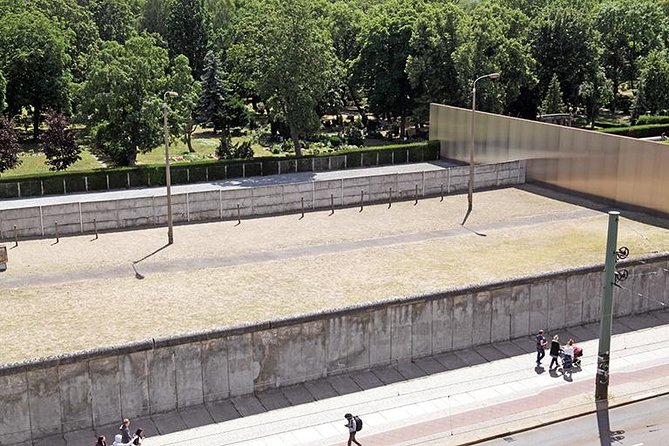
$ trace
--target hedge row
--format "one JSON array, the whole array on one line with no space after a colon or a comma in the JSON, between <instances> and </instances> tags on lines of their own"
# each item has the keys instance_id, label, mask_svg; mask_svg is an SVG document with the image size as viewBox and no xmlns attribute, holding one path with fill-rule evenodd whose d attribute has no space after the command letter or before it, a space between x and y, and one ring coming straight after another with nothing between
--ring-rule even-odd
<instances>
[{"instance_id":1,"label":"hedge row","mask_svg":"<svg viewBox=\"0 0 669 446\"><path fill-rule=\"evenodd\" d=\"M612 128L601 130L602 133L614 134L615 135L639 138L659 136L665 133L669 132L669 124L649 124L645 125L642 125Z\"/></svg>"},{"instance_id":2,"label":"hedge row","mask_svg":"<svg viewBox=\"0 0 669 446\"><path fill-rule=\"evenodd\" d=\"M659 116L647 115L643 115L638 118L636 125L662 124L669 124L669 116Z\"/></svg>"},{"instance_id":3,"label":"hedge row","mask_svg":"<svg viewBox=\"0 0 669 446\"><path fill-rule=\"evenodd\" d=\"M207 161L187 164L179 164L171 166L171 184L183 184L286 173L335 170L350 168L439 160L439 141L422 143L387 146L381 148L354 150L343 153L322 155L299 158L282 158L270 157L245 160ZM165 186L165 167L160 165L152 165L78 172L55 172L37 177L25 177L0 180L0 198L13 198L95 191L114 190L141 187Z\"/></svg>"}]
</instances>

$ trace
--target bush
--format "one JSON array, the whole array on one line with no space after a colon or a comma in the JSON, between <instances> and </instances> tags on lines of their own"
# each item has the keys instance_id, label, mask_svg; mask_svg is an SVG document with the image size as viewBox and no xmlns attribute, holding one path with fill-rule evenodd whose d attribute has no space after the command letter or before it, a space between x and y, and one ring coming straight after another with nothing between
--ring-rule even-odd
<instances>
[{"instance_id":1,"label":"bush","mask_svg":"<svg viewBox=\"0 0 669 446\"><path fill-rule=\"evenodd\" d=\"M344 128L344 136L348 145L353 145L360 146L364 145L365 132L365 128L360 120L357 120L352 123L348 125Z\"/></svg>"},{"instance_id":2,"label":"bush","mask_svg":"<svg viewBox=\"0 0 669 446\"><path fill-rule=\"evenodd\" d=\"M231 159L244 159L253 158L254 154L250 142L246 141L237 144L233 144L230 135L226 132L224 136L221 137L220 143L216 150L216 155L220 160Z\"/></svg>"},{"instance_id":3,"label":"bush","mask_svg":"<svg viewBox=\"0 0 669 446\"><path fill-rule=\"evenodd\" d=\"M337 135L334 135L329 137L329 145L332 147L338 147L342 145L342 141L341 137Z\"/></svg>"},{"instance_id":4,"label":"bush","mask_svg":"<svg viewBox=\"0 0 669 446\"><path fill-rule=\"evenodd\" d=\"M601 130L602 133L639 138L659 136L665 133L669 132L669 124L651 124L647 125L642 125L612 128Z\"/></svg>"},{"instance_id":5,"label":"bush","mask_svg":"<svg viewBox=\"0 0 669 446\"><path fill-rule=\"evenodd\" d=\"M643 115L638 118L636 125L641 125L662 124L669 124L669 116L659 116L647 115Z\"/></svg>"}]
</instances>

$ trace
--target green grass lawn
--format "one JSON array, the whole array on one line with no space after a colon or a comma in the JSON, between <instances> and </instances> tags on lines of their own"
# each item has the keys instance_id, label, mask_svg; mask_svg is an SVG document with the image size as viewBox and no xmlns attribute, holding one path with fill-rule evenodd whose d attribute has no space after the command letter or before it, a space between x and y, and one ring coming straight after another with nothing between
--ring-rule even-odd
<instances>
[{"instance_id":1,"label":"green grass lawn","mask_svg":"<svg viewBox=\"0 0 669 446\"><path fill-rule=\"evenodd\" d=\"M0 178L8 178L20 176L29 176L49 172L49 167L46 163L46 158L42 153L28 152L24 152L18 157L22 160L20 165L1 174ZM83 149L81 153L81 160L78 161L67 170L71 172L78 171L84 171L101 168L103 167L91 154L87 149Z\"/></svg>"}]
</instances>

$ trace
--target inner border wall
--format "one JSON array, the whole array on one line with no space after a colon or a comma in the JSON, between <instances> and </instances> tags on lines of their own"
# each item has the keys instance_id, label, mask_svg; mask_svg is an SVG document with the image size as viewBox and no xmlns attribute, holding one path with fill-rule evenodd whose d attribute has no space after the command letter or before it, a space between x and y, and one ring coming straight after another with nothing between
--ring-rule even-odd
<instances>
[{"instance_id":1,"label":"inner border wall","mask_svg":"<svg viewBox=\"0 0 669 446\"><path fill-rule=\"evenodd\" d=\"M542 183L590 196L603 198L617 204L641 208L669 216L669 177L666 173L669 168L669 147L663 144L568 127L480 112L475 112L475 160L480 163L492 163L523 159L527 161L527 181ZM430 140L440 140L442 158L469 162L472 110L437 104L430 104Z\"/></svg>"},{"instance_id":2,"label":"inner border wall","mask_svg":"<svg viewBox=\"0 0 669 446\"><path fill-rule=\"evenodd\" d=\"M0 366L0 446L28 443L53 435L108 425L125 417L138 418L219 401L232 397L333 375L531 335L539 329L553 330L595 322L600 318L603 264L410 297L405 297L265 322L163 339L152 339L125 345ZM619 262L630 271L627 289L616 290L613 311L615 317L644 313L665 308L661 303L669 300L669 254Z\"/></svg>"},{"instance_id":3,"label":"inner border wall","mask_svg":"<svg viewBox=\"0 0 669 446\"><path fill-rule=\"evenodd\" d=\"M460 193L467 191L469 168L464 166L454 166L441 169L383 175L360 176L331 180L317 180L300 183L234 188L222 188L212 191L172 194L172 211L174 223L222 220L230 220L285 213L292 213L322 209L358 206L364 204L387 202L391 196L394 201ZM101 231L167 225L167 205L164 191L159 191L162 195L104 201L86 201L83 194L82 201L45 206L19 207L22 201L16 200L17 208L0 209L0 240L10 240L34 237L52 237L56 235L56 222L59 235L91 233L96 228ZM525 164L523 160L504 163L476 166L475 189L493 188L525 184Z\"/></svg>"}]
</instances>

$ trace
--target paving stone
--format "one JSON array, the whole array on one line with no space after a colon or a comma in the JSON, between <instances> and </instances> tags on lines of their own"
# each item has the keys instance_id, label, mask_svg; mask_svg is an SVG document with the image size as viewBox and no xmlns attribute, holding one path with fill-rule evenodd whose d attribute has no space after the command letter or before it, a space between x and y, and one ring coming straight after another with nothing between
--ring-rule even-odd
<instances>
[{"instance_id":1,"label":"paving stone","mask_svg":"<svg viewBox=\"0 0 669 446\"><path fill-rule=\"evenodd\" d=\"M315 400L320 400L329 398L337 396L338 394L337 392L328 381L327 379L318 379L320 380L311 381L304 384L306 388Z\"/></svg>"},{"instance_id":2,"label":"paving stone","mask_svg":"<svg viewBox=\"0 0 669 446\"><path fill-rule=\"evenodd\" d=\"M34 442L34 446L67 446L67 443L62 435L58 434L58 435L51 436L40 439Z\"/></svg>"},{"instance_id":3,"label":"paving stone","mask_svg":"<svg viewBox=\"0 0 669 446\"><path fill-rule=\"evenodd\" d=\"M152 418L156 428L161 435L184 430L188 427L178 412L172 412L172 413L152 415ZM133 426L141 427L147 429L133 422ZM131 433L134 431L131 428ZM147 432L144 434L148 436Z\"/></svg>"},{"instance_id":4,"label":"paving stone","mask_svg":"<svg viewBox=\"0 0 669 446\"><path fill-rule=\"evenodd\" d=\"M183 420L188 427L189 428L197 427L213 423L214 421L210 413L209 413L204 405L201 405L190 408L186 408L179 411Z\"/></svg>"},{"instance_id":5,"label":"paving stone","mask_svg":"<svg viewBox=\"0 0 669 446\"><path fill-rule=\"evenodd\" d=\"M460 358L452 352L436 355L434 359L443 365L448 370L453 370L462 368L468 365Z\"/></svg>"},{"instance_id":6,"label":"paving stone","mask_svg":"<svg viewBox=\"0 0 669 446\"><path fill-rule=\"evenodd\" d=\"M300 384L281 389L286 399L293 405L298 405L308 403L314 401L314 398L304 385Z\"/></svg>"},{"instance_id":7,"label":"paving stone","mask_svg":"<svg viewBox=\"0 0 669 446\"><path fill-rule=\"evenodd\" d=\"M446 370L445 366L433 358L429 357L427 358L421 358L414 361L415 364L423 370L426 374L430 375L440 373Z\"/></svg>"},{"instance_id":8,"label":"paving stone","mask_svg":"<svg viewBox=\"0 0 669 446\"><path fill-rule=\"evenodd\" d=\"M368 371L359 371L351 374L351 378L358 384L358 386L364 390L382 386L383 384L372 372Z\"/></svg>"},{"instance_id":9,"label":"paving stone","mask_svg":"<svg viewBox=\"0 0 669 446\"><path fill-rule=\"evenodd\" d=\"M404 381L404 377L393 367L380 367L371 370L374 375L385 385L391 384L397 382Z\"/></svg>"},{"instance_id":10,"label":"paving stone","mask_svg":"<svg viewBox=\"0 0 669 446\"><path fill-rule=\"evenodd\" d=\"M498 349L501 352L507 357L511 357L526 354L527 352L522 349L512 342L510 341L505 341L503 342L498 342L494 344L494 348Z\"/></svg>"},{"instance_id":11,"label":"paving stone","mask_svg":"<svg viewBox=\"0 0 669 446\"><path fill-rule=\"evenodd\" d=\"M499 350L494 347L494 345L485 345L474 348L474 352L475 351L487 361L489 362L505 358L506 356Z\"/></svg>"},{"instance_id":12,"label":"paving stone","mask_svg":"<svg viewBox=\"0 0 669 446\"><path fill-rule=\"evenodd\" d=\"M256 395L262 404L268 411L288 407L292 404L288 401L280 389L273 389L267 391L261 392Z\"/></svg>"},{"instance_id":13,"label":"paving stone","mask_svg":"<svg viewBox=\"0 0 669 446\"><path fill-rule=\"evenodd\" d=\"M78 431L70 432L63 435L66 445L87 445L95 443L97 438L97 434L92 430L80 430ZM108 441L109 445L111 443ZM112 441L113 443L113 436Z\"/></svg>"},{"instance_id":14,"label":"paving stone","mask_svg":"<svg viewBox=\"0 0 669 446\"><path fill-rule=\"evenodd\" d=\"M207 403L206 407L208 411L214 420L214 422L218 423L242 417L241 415L237 410L230 400L226 400L219 402L211 403Z\"/></svg>"},{"instance_id":15,"label":"paving stone","mask_svg":"<svg viewBox=\"0 0 669 446\"><path fill-rule=\"evenodd\" d=\"M426 374L422 369L412 362L408 361L401 361L394 366L397 371L407 380L419 378L425 376Z\"/></svg>"},{"instance_id":16,"label":"paving stone","mask_svg":"<svg viewBox=\"0 0 669 446\"><path fill-rule=\"evenodd\" d=\"M327 378L328 382L338 395L343 395L353 393L362 390L354 380L348 375L335 375Z\"/></svg>"},{"instance_id":17,"label":"paving stone","mask_svg":"<svg viewBox=\"0 0 669 446\"><path fill-rule=\"evenodd\" d=\"M253 395L245 395L247 396L236 397L232 399L232 403L237 410L241 416L246 417L252 415L261 413L266 412L264 407L257 398Z\"/></svg>"},{"instance_id":18,"label":"paving stone","mask_svg":"<svg viewBox=\"0 0 669 446\"><path fill-rule=\"evenodd\" d=\"M520 338L510 341L519 348L526 353L531 353L536 352L536 342L533 337L528 337L526 338Z\"/></svg>"},{"instance_id":19,"label":"paving stone","mask_svg":"<svg viewBox=\"0 0 669 446\"><path fill-rule=\"evenodd\" d=\"M130 430L132 434L137 428L142 428L146 436L152 436L159 435L159 431L152 418L153 417L140 417L142 418L131 419L131 426ZM119 433L118 428L120 426L120 422L116 426L116 430L115 434Z\"/></svg>"},{"instance_id":20,"label":"paving stone","mask_svg":"<svg viewBox=\"0 0 669 446\"><path fill-rule=\"evenodd\" d=\"M484 357L472 350L460 350L453 353L457 356L468 366L472 366L482 364L487 362Z\"/></svg>"}]
</instances>

